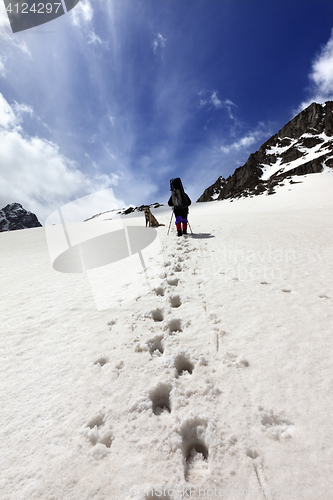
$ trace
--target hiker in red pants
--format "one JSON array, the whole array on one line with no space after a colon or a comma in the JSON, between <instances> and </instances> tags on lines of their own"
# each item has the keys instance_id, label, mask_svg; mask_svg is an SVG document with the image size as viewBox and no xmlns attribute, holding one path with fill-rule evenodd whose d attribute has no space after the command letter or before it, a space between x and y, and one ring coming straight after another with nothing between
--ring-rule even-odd
<instances>
[{"instance_id":1,"label":"hiker in red pants","mask_svg":"<svg viewBox=\"0 0 333 500\"><path fill-rule=\"evenodd\" d=\"M168 205L174 207L174 212L176 220L176 224L178 236L182 236L183 234L187 234L187 224L188 208L191 204L191 200L184 190L180 178L171 179L170 183L171 191L172 193L168 202Z\"/></svg>"}]
</instances>

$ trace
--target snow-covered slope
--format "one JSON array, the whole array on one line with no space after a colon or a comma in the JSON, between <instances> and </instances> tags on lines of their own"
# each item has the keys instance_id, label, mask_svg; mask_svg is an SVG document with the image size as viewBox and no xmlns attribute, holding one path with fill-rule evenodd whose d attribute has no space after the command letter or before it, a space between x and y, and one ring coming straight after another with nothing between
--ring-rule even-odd
<instances>
[{"instance_id":1,"label":"snow-covered slope","mask_svg":"<svg viewBox=\"0 0 333 500\"><path fill-rule=\"evenodd\" d=\"M152 212L167 226L157 229L160 248L145 271L139 266L135 275L129 257L122 270L131 269L123 282L114 280L108 308L99 312L86 275L54 272L49 256L44 227L0 234L2 287L0 292L1 322L1 500L88 500L212 498L281 499L332 498L333 370L332 366L333 288L331 277L333 269L332 197L333 173L309 174L298 184L287 184L274 195L194 204L189 213L193 236L178 239L174 230L166 236L171 211L163 206ZM143 214L123 217L123 224L145 226ZM107 213L86 224L112 224ZM110 271L103 273L110 285ZM114 263L115 276L121 263ZM100 287L105 287L101 273Z\"/></svg>"}]
</instances>

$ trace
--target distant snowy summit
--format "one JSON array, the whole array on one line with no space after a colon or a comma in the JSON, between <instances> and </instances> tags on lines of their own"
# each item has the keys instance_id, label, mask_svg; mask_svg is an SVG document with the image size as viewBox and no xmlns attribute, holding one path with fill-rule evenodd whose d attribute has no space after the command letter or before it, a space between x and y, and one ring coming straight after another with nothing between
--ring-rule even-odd
<instances>
[{"instance_id":1,"label":"distant snowy summit","mask_svg":"<svg viewBox=\"0 0 333 500\"><path fill-rule=\"evenodd\" d=\"M0 232L16 230L43 226L38 220L35 214L27 211L23 208L21 204L17 203L12 203L7 205L7 206L0 210Z\"/></svg>"},{"instance_id":2,"label":"distant snowy summit","mask_svg":"<svg viewBox=\"0 0 333 500\"><path fill-rule=\"evenodd\" d=\"M246 163L235 170L234 174L225 179L220 176L215 183L206 189L197 201L202 202L257 195L263 193L274 194L277 186L282 184L288 177L293 182L291 177L295 175L299 176L329 170L333 170L333 101L327 101L324 105L313 103L295 117L276 134L263 144L258 151L250 155Z\"/></svg>"},{"instance_id":3,"label":"distant snowy summit","mask_svg":"<svg viewBox=\"0 0 333 500\"><path fill-rule=\"evenodd\" d=\"M83 221L86 222L98 217L101 215L109 213L114 213L117 215L128 215L134 212L143 212L145 208L153 209L158 207L163 206L163 205L157 202L154 203L149 205L142 205L138 207L130 206L131 207L120 209L122 210L116 209L110 210L105 212L96 214Z\"/></svg>"}]
</instances>

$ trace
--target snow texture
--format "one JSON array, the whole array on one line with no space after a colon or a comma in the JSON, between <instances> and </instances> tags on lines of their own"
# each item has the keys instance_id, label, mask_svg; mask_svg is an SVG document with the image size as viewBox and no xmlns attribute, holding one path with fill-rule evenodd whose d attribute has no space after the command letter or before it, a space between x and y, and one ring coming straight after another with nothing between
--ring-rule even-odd
<instances>
[{"instance_id":1,"label":"snow texture","mask_svg":"<svg viewBox=\"0 0 333 500\"><path fill-rule=\"evenodd\" d=\"M132 266L123 266L124 281L114 281L114 294L108 297L108 308L99 311L87 274L58 272L53 269L46 242L45 227L1 233L1 441L1 500L130 500L200 498L204 497L265 499L332 498L333 372L332 363L333 173L311 174L294 184L287 183L273 196L193 204L188 218L195 234L177 238L174 226L167 237L170 210L160 206L153 214L167 226L157 228L161 251L156 266L138 270L134 277ZM145 226L143 213L129 218L131 225ZM107 224L110 213L89 220L89 224ZM135 282L135 294L130 290Z\"/></svg>"}]
</instances>

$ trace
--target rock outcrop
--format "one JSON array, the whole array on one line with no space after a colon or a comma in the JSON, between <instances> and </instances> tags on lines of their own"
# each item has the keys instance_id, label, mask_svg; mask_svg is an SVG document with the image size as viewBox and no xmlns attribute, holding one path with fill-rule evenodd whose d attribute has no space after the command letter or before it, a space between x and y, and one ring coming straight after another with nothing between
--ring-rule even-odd
<instances>
[{"instance_id":1,"label":"rock outcrop","mask_svg":"<svg viewBox=\"0 0 333 500\"><path fill-rule=\"evenodd\" d=\"M21 204L17 203L12 203L7 205L7 206L0 210L0 232L17 230L22 229L38 227L42 226L38 220L35 214L27 211L23 208Z\"/></svg>"},{"instance_id":2,"label":"rock outcrop","mask_svg":"<svg viewBox=\"0 0 333 500\"><path fill-rule=\"evenodd\" d=\"M234 173L225 180L221 177L211 186L207 188L197 201L211 201L215 199L219 200L259 194L263 193L274 194L274 188L286 178L295 175L302 175L320 172L327 168L333 168L333 101L328 101L324 105L313 103L295 117L278 132L262 145L258 151L250 155L246 163L242 166L236 169Z\"/></svg>"},{"instance_id":3,"label":"rock outcrop","mask_svg":"<svg viewBox=\"0 0 333 500\"><path fill-rule=\"evenodd\" d=\"M207 188L203 194L197 201L200 202L205 201L209 201L217 199L226 182L225 178L221 176L220 176L215 183L208 188Z\"/></svg>"}]
</instances>

